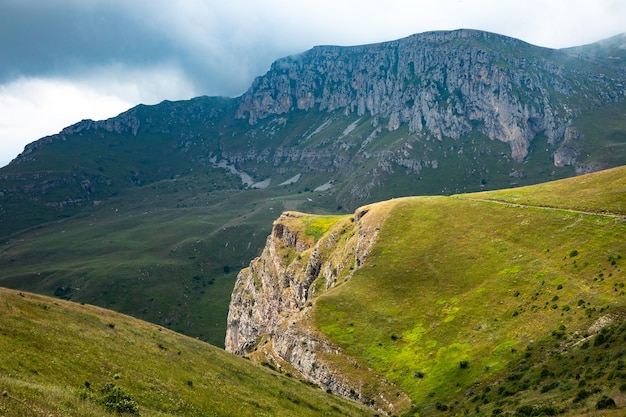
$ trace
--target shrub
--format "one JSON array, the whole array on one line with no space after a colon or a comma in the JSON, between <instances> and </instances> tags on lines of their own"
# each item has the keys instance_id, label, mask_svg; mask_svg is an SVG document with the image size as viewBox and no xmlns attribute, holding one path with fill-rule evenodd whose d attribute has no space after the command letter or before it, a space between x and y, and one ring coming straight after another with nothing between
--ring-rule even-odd
<instances>
[{"instance_id":1,"label":"shrub","mask_svg":"<svg viewBox=\"0 0 626 417\"><path fill-rule=\"evenodd\" d=\"M599 410L616 408L616 404L614 400L607 396L605 395L597 402L596 407Z\"/></svg>"},{"instance_id":2,"label":"shrub","mask_svg":"<svg viewBox=\"0 0 626 417\"><path fill-rule=\"evenodd\" d=\"M525 405L517 408L516 416L555 416L561 412L559 409L549 406L533 407L529 405Z\"/></svg>"},{"instance_id":3,"label":"shrub","mask_svg":"<svg viewBox=\"0 0 626 417\"><path fill-rule=\"evenodd\" d=\"M108 383L102 390L102 394L101 403L106 407L107 411L121 413L139 414L139 408L137 402L135 401L120 387L115 386L114 384Z\"/></svg>"},{"instance_id":4,"label":"shrub","mask_svg":"<svg viewBox=\"0 0 626 417\"><path fill-rule=\"evenodd\" d=\"M545 393L554 389L558 387L559 384L560 383L555 381L542 387L540 392L543 393Z\"/></svg>"},{"instance_id":5,"label":"shrub","mask_svg":"<svg viewBox=\"0 0 626 417\"><path fill-rule=\"evenodd\" d=\"M593 394L583 389L579 391L573 401L575 403L585 400L587 398Z\"/></svg>"}]
</instances>

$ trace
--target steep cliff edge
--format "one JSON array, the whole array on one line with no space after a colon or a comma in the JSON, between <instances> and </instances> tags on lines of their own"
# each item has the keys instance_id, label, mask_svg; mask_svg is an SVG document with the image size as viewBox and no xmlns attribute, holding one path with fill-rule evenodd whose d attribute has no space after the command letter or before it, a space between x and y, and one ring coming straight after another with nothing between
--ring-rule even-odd
<instances>
[{"instance_id":1,"label":"steep cliff edge","mask_svg":"<svg viewBox=\"0 0 626 417\"><path fill-rule=\"evenodd\" d=\"M317 109L331 112L340 108L347 114L379 116L391 132L406 124L411 134L422 133L439 140L445 137L457 139L476 129L491 139L509 144L513 160L522 161L528 154L531 142L539 134L545 135L553 146L563 142L565 132L575 116L587 108L623 98L623 73L612 66L561 51L535 47L518 40L490 33L471 30L459 30L450 32L429 32L390 42L352 47L320 46L301 54L276 61L265 76L257 78L248 92L242 96L237 115L253 124L267 117L297 110ZM564 160L558 156L558 164Z\"/></svg>"},{"instance_id":2,"label":"steep cliff edge","mask_svg":"<svg viewBox=\"0 0 626 417\"><path fill-rule=\"evenodd\" d=\"M292 374L298 374L328 391L351 397L388 414L435 415L446 410L469 415L523 414L516 409L559 409L558 415L583 415L586 407L577 400L580 376L596 372L597 363L587 362L590 336L598 333L598 324L625 316L624 263L626 224L623 220L623 167L549 184L491 192L450 196L410 197L373 204L357 210L354 216L316 216L287 212L276 221L263 254L240 273L231 301L226 346L228 350ZM611 346L603 339L593 343L608 370L616 359L604 353ZM611 388L598 372L596 397L618 395L617 387ZM563 384L557 399L552 392L554 384Z\"/></svg>"},{"instance_id":3,"label":"steep cliff edge","mask_svg":"<svg viewBox=\"0 0 626 417\"><path fill-rule=\"evenodd\" d=\"M318 217L295 212L285 212L275 222L262 255L251 262L250 267L241 271L237 278L230 305L225 346L227 351L247 356L258 362L267 362L288 372L294 369L309 381L328 391L360 401L386 413L395 413L410 407L410 398L395 385L355 359L346 360L351 372L344 372L337 368L337 361L327 359L345 353L312 325L311 309L317 295L350 279L355 270L363 263L376 239L385 214L394 203L363 207L357 210L354 216Z\"/></svg>"}]
</instances>

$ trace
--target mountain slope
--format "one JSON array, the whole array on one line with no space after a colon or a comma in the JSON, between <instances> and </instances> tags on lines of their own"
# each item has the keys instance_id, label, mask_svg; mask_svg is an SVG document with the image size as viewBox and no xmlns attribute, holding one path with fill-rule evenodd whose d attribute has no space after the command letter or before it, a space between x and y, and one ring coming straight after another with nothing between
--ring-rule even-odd
<instances>
[{"instance_id":1,"label":"mountain slope","mask_svg":"<svg viewBox=\"0 0 626 417\"><path fill-rule=\"evenodd\" d=\"M352 47L319 46L302 54L277 60L267 73L257 79L241 98L200 97L191 100L136 107L108 121L83 121L29 145L25 152L0 172L0 285L106 306L221 345L224 339L228 299L238 270L260 253L274 217L285 210L319 213L349 212L366 203L410 195L445 195L538 183L626 163L626 138L624 84L626 78L623 60L616 53L620 37L610 40L593 56L589 45L579 50L550 50L494 34L468 30L419 34L392 42Z\"/></svg>"},{"instance_id":2,"label":"mountain slope","mask_svg":"<svg viewBox=\"0 0 626 417\"><path fill-rule=\"evenodd\" d=\"M0 288L0 349L2 356L0 363L0 414L8 416L103 416L107 411L148 416L184 416L335 415L367 415L369 410L298 381L232 356L214 347L154 325L96 307Z\"/></svg>"},{"instance_id":3,"label":"mountain slope","mask_svg":"<svg viewBox=\"0 0 626 417\"><path fill-rule=\"evenodd\" d=\"M464 412L482 415L491 411L521 413L524 406L576 416L594 408L604 394L626 407L619 383L624 332L626 232L626 168L620 168L532 187L446 197L418 197L398 199L362 207L353 215L337 219L292 213L283 214L276 222L263 254L239 274L231 302L226 349L259 360L272 360L287 370L291 365L321 386L392 413Z\"/></svg>"}]
</instances>

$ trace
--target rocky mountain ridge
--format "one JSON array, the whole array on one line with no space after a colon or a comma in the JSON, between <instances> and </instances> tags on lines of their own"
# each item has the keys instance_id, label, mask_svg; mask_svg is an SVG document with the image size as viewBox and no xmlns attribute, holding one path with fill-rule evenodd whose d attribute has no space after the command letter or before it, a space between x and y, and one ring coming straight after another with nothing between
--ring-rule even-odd
<instances>
[{"instance_id":1,"label":"rocky mountain ridge","mask_svg":"<svg viewBox=\"0 0 626 417\"><path fill-rule=\"evenodd\" d=\"M319 46L299 55L278 59L266 74L257 78L246 93L237 98L202 97L182 102L166 102L153 106L139 106L105 121L85 120L27 146L24 152L2 171L17 173L18 181L10 175L3 176L10 183L38 182L21 174L31 171L46 172L69 170L81 177L78 182L66 176L55 182L60 189L69 184L73 189L63 201L43 201L52 207L83 206L107 193L107 187L143 185L179 175L189 175L189 167L203 168L214 158L252 177L252 183L279 184L297 175L316 179L308 189L333 181L337 204L354 211L362 202L420 193L436 194L477 190L490 182L495 187L515 185L520 179L537 175L523 171L535 147L544 147L551 160L539 162L545 170L552 168L554 175L526 180L536 182L614 166L612 149L609 157L587 145L597 134L577 125L577 117L595 109L625 102L626 69L619 52L621 36L590 46L558 50L536 47L514 38L473 30L422 33L395 41L351 47ZM136 161L122 159L118 167L129 173L124 179L101 174L105 168L68 153L64 158L42 156L68 142L80 147L91 140L95 159L118 159L116 141L123 140L126 148L146 165L162 163L159 154L170 152L181 165L143 177ZM390 192L387 185L407 176L411 187ZM0 191L6 196L22 195L19 185L8 187L0 183ZM79 185L86 181L99 186L86 195ZM586 147L596 155L581 154ZM157 136L162 143L147 143ZM43 190L36 183L28 189ZM452 169L462 170L451 176ZM487 155L493 162L484 163Z\"/></svg>"},{"instance_id":2,"label":"rocky mountain ridge","mask_svg":"<svg viewBox=\"0 0 626 417\"><path fill-rule=\"evenodd\" d=\"M341 110L348 114L377 116L388 130L393 131L406 124L410 134L424 133L438 140L448 137L457 140L476 127L490 139L505 142L510 146L512 159L520 162L527 156L530 144L538 133L546 134L551 145L562 143L573 118L584 109L571 106L569 100L585 97L585 108L623 99L624 91L617 88L623 81L623 74L598 74L593 65L583 60L573 70L565 65L575 60L565 52L532 47L518 40L480 31L461 30L450 32L433 32L416 35L396 41L355 47L317 47L301 55L277 60L265 76L257 78L248 92L242 96L236 115L256 124L261 119L294 111L316 108L323 111Z\"/></svg>"}]
</instances>

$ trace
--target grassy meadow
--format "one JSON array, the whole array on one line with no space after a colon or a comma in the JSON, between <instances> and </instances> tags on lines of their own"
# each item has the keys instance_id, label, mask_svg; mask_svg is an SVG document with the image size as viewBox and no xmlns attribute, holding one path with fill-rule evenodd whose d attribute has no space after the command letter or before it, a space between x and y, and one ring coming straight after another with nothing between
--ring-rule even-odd
<instances>
[{"instance_id":1,"label":"grassy meadow","mask_svg":"<svg viewBox=\"0 0 626 417\"><path fill-rule=\"evenodd\" d=\"M360 416L373 414L370 410L348 400L328 394L318 388L252 363L208 344L173 332L165 328L97 307L70 302L24 292L0 288L0 415L9 417L44 416L102 416L106 415L187 416Z\"/></svg>"},{"instance_id":2,"label":"grassy meadow","mask_svg":"<svg viewBox=\"0 0 626 417\"><path fill-rule=\"evenodd\" d=\"M524 406L551 407L569 415L592 411L604 394L626 407L620 380L626 376L618 365L609 380L608 371L589 381L590 394L576 402L581 375L597 366L589 358L605 361L612 369L625 353L620 324L626 304L626 222L623 216L625 168L533 187L450 197L417 197L396 200L382 227L378 240L368 258L351 280L316 299L315 316L318 327L351 355L398 384L416 403L415 415L437 411L475 414L517 412ZM580 353L586 338L596 335L590 328L600 319L616 323L614 344ZM571 363L555 361L554 356L570 357L581 369L569 384L556 382L550 396L542 395L543 383L550 380L534 368L545 366L554 374L570 371ZM492 395L482 410L470 400L488 387ZM519 381L518 387L497 391L508 378ZM504 204L489 199L508 201L523 205Z\"/></svg>"}]
</instances>

